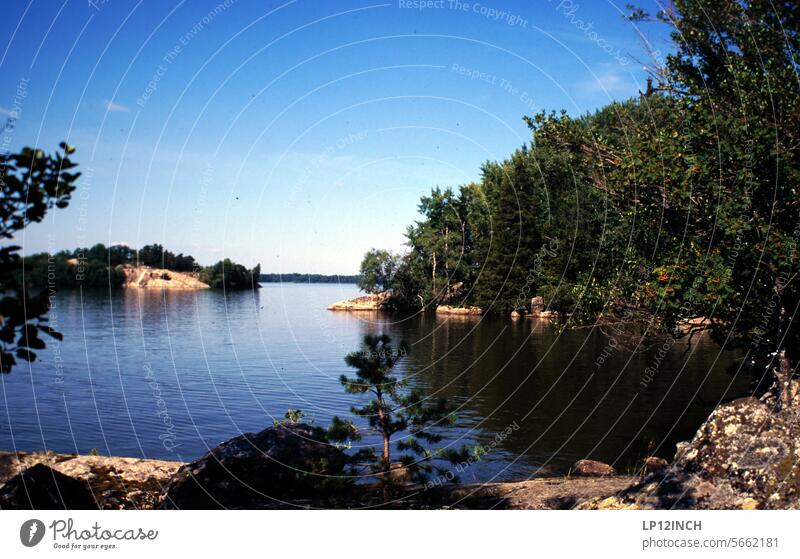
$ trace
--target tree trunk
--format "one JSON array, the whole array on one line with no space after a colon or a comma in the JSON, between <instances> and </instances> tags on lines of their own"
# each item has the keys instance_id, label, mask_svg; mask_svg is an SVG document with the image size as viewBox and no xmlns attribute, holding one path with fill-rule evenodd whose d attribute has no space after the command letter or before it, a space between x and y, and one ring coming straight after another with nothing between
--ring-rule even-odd
<instances>
[{"instance_id":1,"label":"tree trunk","mask_svg":"<svg viewBox=\"0 0 800 559\"><path fill-rule=\"evenodd\" d=\"M784 302L784 289L785 285L780 278L776 280L776 292L779 298L781 306L780 309L777 356L778 362L777 366L774 370L775 382L778 391L777 396L780 409L787 410L791 408L794 396L792 389L792 368L786 353L785 344L784 340L787 333L788 325L787 314Z\"/></svg>"},{"instance_id":2,"label":"tree trunk","mask_svg":"<svg viewBox=\"0 0 800 559\"><path fill-rule=\"evenodd\" d=\"M383 468L382 479L383 500L389 501L389 488L391 481L391 464L390 441L391 434L389 430L388 418L385 412L382 398L378 397L378 401L377 412L378 418L381 428L381 432L383 440L382 460Z\"/></svg>"},{"instance_id":3,"label":"tree trunk","mask_svg":"<svg viewBox=\"0 0 800 559\"><path fill-rule=\"evenodd\" d=\"M435 251L432 255L432 279L431 288L432 294L436 293L435 281L437 268L437 260Z\"/></svg>"},{"instance_id":4,"label":"tree trunk","mask_svg":"<svg viewBox=\"0 0 800 559\"><path fill-rule=\"evenodd\" d=\"M791 366L787 357L785 348L782 348L778 356L778 366L775 370L776 383L778 387L778 397L780 408L786 410L791 408L794 395L792 389L792 371Z\"/></svg>"}]
</instances>

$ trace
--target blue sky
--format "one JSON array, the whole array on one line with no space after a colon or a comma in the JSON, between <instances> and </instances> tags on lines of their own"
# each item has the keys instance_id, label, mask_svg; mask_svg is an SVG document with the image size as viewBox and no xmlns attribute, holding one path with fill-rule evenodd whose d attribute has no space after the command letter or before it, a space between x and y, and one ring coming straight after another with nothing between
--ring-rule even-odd
<instances>
[{"instance_id":1,"label":"blue sky","mask_svg":"<svg viewBox=\"0 0 800 559\"><path fill-rule=\"evenodd\" d=\"M84 177L69 209L51 212L45 222L28 228L18 240L26 253L102 243L126 242L134 247L157 241L177 252L192 253L204 264L226 257L273 272L355 273L362 254L371 247L402 249L404 228L416 218L417 199L435 186L453 186L477 179L482 161L500 159L531 138L521 116L552 108L581 114L644 89L642 30L663 54L670 48L665 29L649 24L639 30L622 18L624 2L554 0L453 2L291 1L212 0L208 1L38 0L5 2L1 29L0 116L17 115L17 126L3 139L3 150L34 144L50 151L63 139L74 145Z\"/></svg>"}]
</instances>

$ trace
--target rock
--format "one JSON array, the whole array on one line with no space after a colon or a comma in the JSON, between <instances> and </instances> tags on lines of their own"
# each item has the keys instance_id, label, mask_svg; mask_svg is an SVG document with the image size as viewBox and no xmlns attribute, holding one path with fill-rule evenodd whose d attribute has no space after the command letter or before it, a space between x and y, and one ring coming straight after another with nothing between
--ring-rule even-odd
<instances>
[{"instance_id":1,"label":"rock","mask_svg":"<svg viewBox=\"0 0 800 559\"><path fill-rule=\"evenodd\" d=\"M327 309L333 311L375 311L385 309L392 296L392 292L387 292L365 295L337 302L330 305Z\"/></svg>"},{"instance_id":2,"label":"rock","mask_svg":"<svg viewBox=\"0 0 800 559\"><path fill-rule=\"evenodd\" d=\"M516 320L522 317L522 316L517 310L513 310L515 311L512 311L510 316L512 320Z\"/></svg>"},{"instance_id":3,"label":"rock","mask_svg":"<svg viewBox=\"0 0 800 559\"><path fill-rule=\"evenodd\" d=\"M762 503L769 503L769 508L786 508L798 505L798 490L800 486L800 465L796 458L800 453L800 426L796 408L777 412L766 403L754 398L743 398L718 407L701 427L687 449L676 462L676 467L710 480L723 480L744 499L753 498Z\"/></svg>"},{"instance_id":4,"label":"rock","mask_svg":"<svg viewBox=\"0 0 800 559\"><path fill-rule=\"evenodd\" d=\"M572 470L574 475L594 477L613 476L617 474L616 470L611 465L601 462L593 460L584 459L576 462L574 465Z\"/></svg>"},{"instance_id":5,"label":"rock","mask_svg":"<svg viewBox=\"0 0 800 559\"><path fill-rule=\"evenodd\" d=\"M800 425L797 407L777 411L769 402L775 400L767 397L760 400L753 398L743 398L717 407L689 443L680 443L674 461L666 468L647 473L640 481L618 495L622 502L639 508L660 509L800 509L800 465L796 458L800 453Z\"/></svg>"},{"instance_id":6,"label":"rock","mask_svg":"<svg viewBox=\"0 0 800 559\"><path fill-rule=\"evenodd\" d=\"M759 508L759 504L758 501L752 498L747 498L742 501L741 508L744 510L755 510Z\"/></svg>"},{"instance_id":7,"label":"rock","mask_svg":"<svg viewBox=\"0 0 800 559\"><path fill-rule=\"evenodd\" d=\"M458 307L446 305L440 305L436 307L436 314L449 315L474 316L479 316L483 314L483 310L478 307Z\"/></svg>"},{"instance_id":8,"label":"rock","mask_svg":"<svg viewBox=\"0 0 800 559\"><path fill-rule=\"evenodd\" d=\"M665 459L659 457L653 456L649 456L644 459L643 469L645 473L651 473L664 470L670 465Z\"/></svg>"},{"instance_id":9,"label":"rock","mask_svg":"<svg viewBox=\"0 0 800 559\"><path fill-rule=\"evenodd\" d=\"M98 508L96 501L90 488L86 481L73 478L65 475L43 464L37 464L10 478L0 489L0 509L45 509L49 510L60 509L84 510Z\"/></svg>"},{"instance_id":10,"label":"rock","mask_svg":"<svg viewBox=\"0 0 800 559\"><path fill-rule=\"evenodd\" d=\"M88 482L100 508L105 509L152 509L162 494L165 485L182 464L181 462L136 458L58 454L47 452L28 453L20 452L13 453L0 451L0 484L23 471L37 464L43 464L69 477Z\"/></svg>"},{"instance_id":11,"label":"rock","mask_svg":"<svg viewBox=\"0 0 800 559\"><path fill-rule=\"evenodd\" d=\"M157 268L152 268L148 266L139 266L123 265L118 268L126 275L123 287L130 288L145 288L186 290L209 289L209 285L199 280L199 273L186 273Z\"/></svg>"},{"instance_id":12,"label":"rock","mask_svg":"<svg viewBox=\"0 0 800 559\"><path fill-rule=\"evenodd\" d=\"M544 299L540 296L536 296L531 299L531 312L537 313L545 310L545 306Z\"/></svg>"},{"instance_id":13,"label":"rock","mask_svg":"<svg viewBox=\"0 0 800 559\"><path fill-rule=\"evenodd\" d=\"M616 496L612 496L603 499L599 498L591 499L574 507L578 510L635 510L640 508L634 504L626 502Z\"/></svg>"},{"instance_id":14,"label":"rock","mask_svg":"<svg viewBox=\"0 0 800 559\"><path fill-rule=\"evenodd\" d=\"M683 441L676 443L676 452L674 457L675 461L679 459L688 451L690 443L689 441Z\"/></svg>"},{"instance_id":15,"label":"rock","mask_svg":"<svg viewBox=\"0 0 800 559\"><path fill-rule=\"evenodd\" d=\"M327 442L324 429L303 424L279 424L257 433L244 434L224 442L199 459L181 467L167 486L162 504L162 508L195 509L271 507L284 505L288 501L307 499L316 500L333 496L345 486L343 472L346 460L344 453Z\"/></svg>"}]
</instances>

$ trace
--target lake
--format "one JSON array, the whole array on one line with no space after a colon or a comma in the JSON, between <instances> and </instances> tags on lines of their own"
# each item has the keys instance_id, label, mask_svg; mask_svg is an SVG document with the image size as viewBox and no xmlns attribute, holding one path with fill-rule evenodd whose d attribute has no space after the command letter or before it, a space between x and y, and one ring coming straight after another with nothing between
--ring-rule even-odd
<instances>
[{"instance_id":1,"label":"lake","mask_svg":"<svg viewBox=\"0 0 800 559\"><path fill-rule=\"evenodd\" d=\"M598 331L578 330L559 333L543 321L329 312L326 305L359 294L355 284L265 284L259 292L117 290L113 292L64 292L57 297L51 324L64 334L64 342L52 342L33 364L22 363L8 375L0 375L0 449L89 453L93 448L102 454L192 461L228 437L265 428L291 408L304 410L306 419L325 426L333 415L348 416L354 398L343 391L337 377L350 371L342 359L369 333L385 333L409 344L409 355L397 366L399 375L458 406L458 424L445 432L448 445L481 444L492 450L460 476L464 482L522 478L568 467L578 459L589 457L614 464L624 472L649 453L671 458L677 441L690 439L717 401L743 393L749 383L726 372L737 354L723 351L706 337L697 338L689 349L683 341L634 353L615 346Z\"/></svg>"}]
</instances>

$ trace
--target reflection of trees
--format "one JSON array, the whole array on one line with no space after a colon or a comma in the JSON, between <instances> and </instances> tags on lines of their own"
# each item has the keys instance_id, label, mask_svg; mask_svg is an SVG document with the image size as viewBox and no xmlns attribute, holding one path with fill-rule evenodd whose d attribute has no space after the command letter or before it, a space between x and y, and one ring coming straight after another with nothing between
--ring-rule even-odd
<instances>
[{"instance_id":1,"label":"reflection of trees","mask_svg":"<svg viewBox=\"0 0 800 559\"><path fill-rule=\"evenodd\" d=\"M538 464L548 460L562 467L587 456L624 465L651 452L671 457L676 442L690 437L706 417L709 409L703 402L712 402L744 392L748 379L732 379L725 371L735 355L725 352L716 360L720 349L707 337L696 338L689 352L683 343L672 344L660 359L652 380L644 387L641 374L656 361L658 347L635 353L623 348L608 350L608 340L600 333L587 330L567 331L558 335L552 326L521 321L438 318L430 315L419 315L412 318L364 325L364 333L386 332L395 339L408 341L411 352L401 365L413 384L424 387L430 394L444 397L462 407L459 414L462 427L479 426L476 441L484 443L516 421L520 429L501 443L500 448L516 456L525 452L528 461ZM596 360L605 350L607 354L599 365Z\"/></svg>"}]
</instances>

